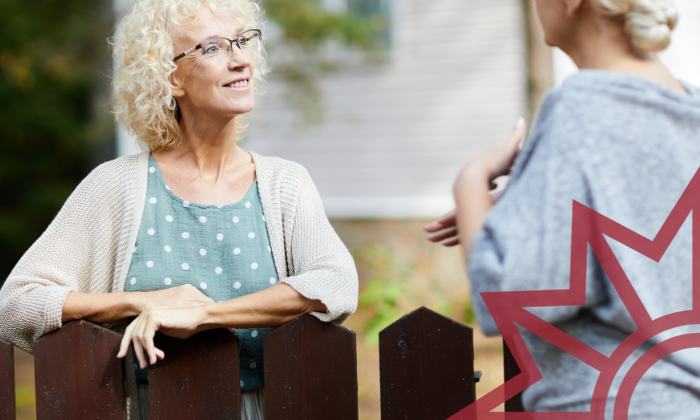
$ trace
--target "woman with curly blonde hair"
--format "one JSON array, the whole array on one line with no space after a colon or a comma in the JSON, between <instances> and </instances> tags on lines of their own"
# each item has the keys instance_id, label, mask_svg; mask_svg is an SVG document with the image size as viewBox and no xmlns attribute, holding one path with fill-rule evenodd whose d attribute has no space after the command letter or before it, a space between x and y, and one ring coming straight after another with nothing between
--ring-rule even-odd
<instances>
[{"instance_id":1,"label":"woman with curly blonde hair","mask_svg":"<svg viewBox=\"0 0 700 420\"><path fill-rule=\"evenodd\" d=\"M118 356L125 359L130 367L135 356L139 368L127 369L127 406L130 419L148 418L147 366L168 356L153 345L155 331L183 339L207 329L227 328L239 336L243 419L264 418L262 336L272 328L309 312L324 322L342 323L356 309L358 283L353 260L326 218L318 192L305 169L296 163L244 151L235 143L244 128L243 116L254 108L254 92L267 72L260 25L261 9L254 0L137 0L130 14L123 19L113 41L116 66L113 81L113 97L116 116L148 150L142 154L120 158L97 167L76 189L50 226L18 263L0 291L0 335L31 353L34 340L76 318L108 325L125 333Z\"/></svg>"}]
</instances>

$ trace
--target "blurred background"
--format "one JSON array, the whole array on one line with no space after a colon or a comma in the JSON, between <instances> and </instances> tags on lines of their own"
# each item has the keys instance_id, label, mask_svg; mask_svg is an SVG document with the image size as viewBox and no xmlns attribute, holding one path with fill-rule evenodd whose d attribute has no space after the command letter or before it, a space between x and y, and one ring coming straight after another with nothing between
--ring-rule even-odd
<instances>
[{"instance_id":1,"label":"blurred background","mask_svg":"<svg viewBox=\"0 0 700 420\"><path fill-rule=\"evenodd\" d=\"M477 391L480 396L502 383L501 338L486 338L478 331L471 308L468 285L457 249L445 249L427 242L421 226L452 208L451 185L463 163L505 140L519 115L531 120L544 93L577 69L563 53L545 46L529 0L261 0L267 12L263 30L273 72L249 118L250 126L241 147L266 155L278 156L304 164L316 183L331 222L357 261L361 285L360 308L344 325L358 333L360 419L380 419L377 332L406 313L423 305L475 328L476 369L485 372ZM131 0L0 0L0 275L2 282L20 257L48 225L75 186L99 163L140 151L135 140L113 122L109 104L110 51L107 41L119 19L131 8ZM682 18L671 47L659 56L677 76L700 86L700 1L676 0ZM35 418L32 356L16 351L18 419Z\"/></svg>"}]
</instances>

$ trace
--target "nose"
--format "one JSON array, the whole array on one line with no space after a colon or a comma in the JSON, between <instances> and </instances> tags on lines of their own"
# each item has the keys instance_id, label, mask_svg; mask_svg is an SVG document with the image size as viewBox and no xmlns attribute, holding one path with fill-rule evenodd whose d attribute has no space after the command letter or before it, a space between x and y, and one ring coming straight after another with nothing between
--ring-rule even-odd
<instances>
[{"instance_id":1,"label":"nose","mask_svg":"<svg viewBox=\"0 0 700 420\"><path fill-rule=\"evenodd\" d=\"M249 67L253 58L243 50L234 45L232 46L230 58L228 62L228 67L230 70L241 69Z\"/></svg>"}]
</instances>

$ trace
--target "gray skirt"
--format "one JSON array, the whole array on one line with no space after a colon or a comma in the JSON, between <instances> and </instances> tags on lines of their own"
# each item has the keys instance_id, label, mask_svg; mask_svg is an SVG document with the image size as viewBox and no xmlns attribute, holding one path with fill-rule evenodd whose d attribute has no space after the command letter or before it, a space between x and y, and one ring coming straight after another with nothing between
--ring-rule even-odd
<instances>
[{"instance_id":1,"label":"gray skirt","mask_svg":"<svg viewBox=\"0 0 700 420\"><path fill-rule=\"evenodd\" d=\"M252 391L241 393L241 420L264 420L264 409L265 405L264 398L264 388ZM137 384L141 415L142 420L150 420L149 409L149 403L148 384Z\"/></svg>"}]
</instances>

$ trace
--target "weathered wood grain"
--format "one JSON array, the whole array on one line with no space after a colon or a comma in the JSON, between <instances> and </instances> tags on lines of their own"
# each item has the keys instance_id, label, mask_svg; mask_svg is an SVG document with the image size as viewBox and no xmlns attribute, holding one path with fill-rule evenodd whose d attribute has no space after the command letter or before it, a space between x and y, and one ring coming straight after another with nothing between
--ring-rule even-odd
<instances>
[{"instance_id":1,"label":"weathered wood grain","mask_svg":"<svg viewBox=\"0 0 700 420\"><path fill-rule=\"evenodd\" d=\"M87 321L73 321L39 339L34 345L35 357L36 405L38 420L59 420L126 419L126 408L123 361L116 357L122 335Z\"/></svg>"},{"instance_id":2,"label":"weathered wood grain","mask_svg":"<svg viewBox=\"0 0 700 420\"><path fill-rule=\"evenodd\" d=\"M385 329L380 334L380 350L381 414L383 420L443 420L451 416L475 401L473 332L470 328L423 307L406 315Z\"/></svg>"},{"instance_id":3,"label":"weathered wood grain","mask_svg":"<svg viewBox=\"0 0 700 420\"><path fill-rule=\"evenodd\" d=\"M150 416L151 420L194 419L239 420L241 411L240 402L240 374L238 338L228 330L218 329L199 333L186 340L174 338L157 333L155 339L155 345L165 353L165 358L149 368L149 382Z\"/></svg>"},{"instance_id":4,"label":"weathered wood grain","mask_svg":"<svg viewBox=\"0 0 700 420\"><path fill-rule=\"evenodd\" d=\"M279 327L264 336L264 352L266 399L266 420L358 420L358 411L356 340L355 333L342 327L320 321L311 315L306 315Z\"/></svg>"}]
</instances>

